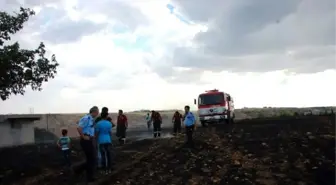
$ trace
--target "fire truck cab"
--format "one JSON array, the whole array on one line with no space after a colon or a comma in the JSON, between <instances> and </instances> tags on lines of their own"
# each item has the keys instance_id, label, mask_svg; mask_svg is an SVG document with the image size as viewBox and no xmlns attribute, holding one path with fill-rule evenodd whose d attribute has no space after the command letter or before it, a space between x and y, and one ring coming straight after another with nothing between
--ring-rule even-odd
<instances>
[{"instance_id":1,"label":"fire truck cab","mask_svg":"<svg viewBox=\"0 0 336 185\"><path fill-rule=\"evenodd\" d=\"M205 127L212 123L221 123L226 122L227 124L235 122L234 121L235 116L234 111L234 103L233 99L230 95L230 94L214 89L215 90L210 90L203 93L198 96L198 100L194 99L194 104L198 106L198 113L199 119L203 127Z\"/></svg>"}]
</instances>

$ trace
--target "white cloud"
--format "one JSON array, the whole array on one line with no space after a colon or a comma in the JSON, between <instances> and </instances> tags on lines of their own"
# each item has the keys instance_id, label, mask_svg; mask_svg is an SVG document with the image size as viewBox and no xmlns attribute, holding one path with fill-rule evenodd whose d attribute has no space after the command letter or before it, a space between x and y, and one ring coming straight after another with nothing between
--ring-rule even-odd
<instances>
[{"instance_id":1,"label":"white cloud","mask_svg":"<svg viewBox=\"0 0 336 185\"><path fill-rule=\"evenodd\" d=\"M32 3L39 12L35 18L31 20L20 34L15 36L21 43L22 47L31 48L37 46L39 41L45 41L50 53L55 53L60 64L59 72L55 79L43 85L43 92L32 92L29 88L24 96L12 96L7 100L1 103L0 113L29 113L30 108L34 108L34 112L86 112L92 105L107 106L112 110L159 109L181 108L186 104L192 104L197 95L206 90L216 88L229 92L234 98L237 107L256 106L299 106L336 105L335 98L336 91L330 85L332 79L336 79L336 70L323 62L335 62L335 44L322 45L317 42L308 45L300 46L285 43L286 50L274 52L266 49L259 53L254 53L247 55L212 55L201 50L205 43L200 41L199 33L207 34L214 26L217 14L211 11L207 13L208 18L203 17L200 21L188 14L181 8L176 7L180 14L191 20L192 24L187 24L171 13L166 6L170 1L102 1L97 4L87 0L81 1L50 1L53 5L48 4ZM249 38L259 38L267 41L272 38L275 43L285 44L283 40L276 40L265 33L277 30L270 25L257 32L249 34ZM194 49L193 57L187 57L182 60L176 54L175 50L180 47L186 47L184 54L190 53L190 48ZM287 32L293 32L294 26L284 21L282 27L287 27ZM227 9L236 9L241 5L232 3ZM119 8L114 8L115 12L107 12L112 5ZM272 67L271 62L282 66L280 71L278 67ZM220 39L217 34L212 34L212 40ZM221 61L226 61L227 65L219 65ZM67 24L60 22L60 15ZM312 30L310 35L318 37ZM264 69L256 72L255 67ZM87 20L89 24L81 24ZM8 9L14 9L12 4ZM41 36L44 31L46 36ZM49 16L45 18L46 12ZM306 73L301 74L300 70ZM64 32L60 32L61 27Z\"/></svg>"}]
</instances>

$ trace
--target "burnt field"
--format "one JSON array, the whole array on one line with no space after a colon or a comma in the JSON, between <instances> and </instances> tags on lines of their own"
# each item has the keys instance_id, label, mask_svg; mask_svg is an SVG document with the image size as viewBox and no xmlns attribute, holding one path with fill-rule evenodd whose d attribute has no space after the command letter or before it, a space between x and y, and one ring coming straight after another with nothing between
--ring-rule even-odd
<instances>
[{"instance_id":1,"label":"burnt field","mask_svg":"<svg viewBox=\"0 0 336 185\"><path fill-rule=\"evenodd\" d=\"M130 185L134 184L138 185L185 184L195 185L218 184L264 184L268 185L277 184L327 184L335 184L335 115L326 116L292 117L273 119L263 119L243 120L233 125L216 125L206 128L198 128L195 134L196 144L195 149L189 149L184 146L184 136L182 135L172 138L136 141L130 144L115 149L117 154L115 171L109 176L100 176L96 184L102 184L113 185L117 184ZM15 152L20 155L10 152L0 151L0 159L2 184L83 184L83 176L79 162L73 175L64 174L61 169L59 155L56 154L57 149L41 150L42 145L39 150L31 148L30 150L17 148ZM80 161L83 157L79 151L75 149L72 160ZM26 158L20 156L25 153ZM45 151L54 151L49 153Z\"/></svg>"}]
</instances>

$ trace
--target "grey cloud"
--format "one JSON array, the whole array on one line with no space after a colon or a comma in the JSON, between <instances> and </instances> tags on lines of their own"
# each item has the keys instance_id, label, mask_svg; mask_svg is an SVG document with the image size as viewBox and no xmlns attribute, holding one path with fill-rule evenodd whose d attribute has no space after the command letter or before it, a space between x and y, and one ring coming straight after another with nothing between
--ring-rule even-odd
<instances>
[{"instance_id":1,"label":"grey cloud","mask_svg":"<svg viewBox=\"0 0 336 185\"><path fill-rule=\"evenodd\" d=\"M264 72L276 70L289 69L299 73L312 73L326 70L335 67L335 0L329 0L322 1L308 0L301 1L295 0L274 1L264 0L245 1L245 0L214 1L208 2L200 1L187 1L177 0L175 6L180 7L183 14L193 21L207 24L209 28L207 32L199 32L194 39L194 44L199 45L198 49L183 47L176 48L174 52L173 62L172 66L178 66L204 70L221 71L226 70L236 72ZM285 55L288 50L294 51L293 55Z\"/></svg>"},{"instance_id":2,"label":"grey cloud","mask_svg":"<svg viewBox=\"0 0 336 185\"><path fill-rule=\"evenodd\" d=\"M24 29L25 30L29 30L30 32L43 31L48 31L44 29L46 29L51 25L55 23L55 22L66 18L66 13L67 15L66 10L53 7L42 7L42 8L37 14L30 18L27 25Z\"/></svg>"},{"instance_id":3,"label":"grey cloud","mask_svg":"<svg viewBox=\"0 0 336 185\"><path fill-rule=\"evenodd\" d=\"M233 55L248 54L257 52L257 48L253 47L253 42L258 41L249 39L250 34L257 33L261 30L269 25L277 24L284 18L292 13L294 13L298 6L300 1L290 0L279 1L259 0L254 1L234 0L229 1L225 1L225 3L218 1L213 1L204 5L204 2L195 3L194 1L193 6L202 6L203 11L195 11L191 8L186 8L184 13L192 19L196 20L192 17L198 18L205 12L205 16L209 15L207 12L211 12L215 16L206 18L211 21L210 28L208 32L199 33L195 38L195 42L204 45L204 51L208 53L216 53L228 55ZM177 1L183 7L184 3L189 3L189 1ZM213 9L214 6L222 7L224 8L217 8Z\"/></svg>"},{"instance_id":4,"label":"grey cloud","mask_svg":"<svg viewBox=\"0 0 336 185\"><path fill-rule=\"evenodd\" d=\"M174 71L172 67L174 67L171 64L167 63L163 63L159 65L155 65L151 66L151 67L155 73L159 74L161 77L165 78L169 78L173 75Z\"/></svg>"},{"instance_id":5,"label":"grey cloud","mask_svg":"<svg viewBox=\"0 0 336 185\"><path fill-rule=\"evenodd\" d=\"M24 1L16 0L4 0L0 1L0 10L4 10L8 12L17 11L19 11L20 6L24 7L25 8L31 8L37 6L44 6L48 4L54 4L59 2L61 0L22 0Z\"/></svg>"},{"instance_id":6,"label":"grey cloud","mask_svg":"<svg viewBox=\"0 0 336 185\"><path fill-rule=\"evenodd\" d=\"M147 18L142 13L140 10L124 2L117 0L103 0L92 3L92 1L86 0L82 0L78 2L77 6L72 8L79 10L83 14L101 14L105 15L109 18L109 22L103 23L95 23L88 20L84 20L74 21L67 17L64 10L56 9L51 8L42 10L39 15L40 19L39 22L43 21L48 22L48 26L44 27L44 32L41 33L41 38L54 44L61 43L73 42L78 40L82 37L110 27L109 24L111 23L118 26L123 31L129 30L133 31L141 25L146 25L148 22Z\"/></svg>"},{"instance_id":7,"label":"grey cloud","mask_svg":"<svg viewBox=\"0 0 336 185\"><path fill-rule=\"evenodd\" d=\"M76 8L86 13L96 13L105 15L114 22L125 26L132 31L133 31L140 26L144 26L148 24L149 24L149 22L146 16L137 8L133 6L128 2L119 0L103 0L97 1L93 4L91 0L81 0Z\"/></svg>"},{"instance_id":8,"label":"grey cloud","mask_svg":"<svg viewBox=\"0 0 336 185\"><path fill-rule=\"evenodd\" d=\"M12 11L17 11L19 10L19 6L20 4L18 0L2 0L4 1L0 1L0 11L5 11L9 13L14 12Z\"/></svg>"},{"instance_id":9,"label":"grey cloud","mask_svg":"<svg viewBox=\"0 0 336 185\"><path fill-rule=\"evenodd\" d=\"M33 6L43 6L45 5L59 2L61 0L24 0L23 3L24 6L32 7Z\"/></svg>"},{"instance_id":10,"label":"grey cloud","mask_svg":"<svg viewBox=\"0 0 336 185\"><path fill-rule=\"evenodd\" d=\"M206 83L201 81L201 76L203 72L203 70L201 69L193 69L182 71L172 69L172 76L168 77L165 78L167 82L173 83L176 84L190 84L203 85L208 83Z\"/></svg>"},{"instance_id":11,"label":"grey cloud","mask_svg":"<svg viewBox=\"0 0 336 185\"><path fill-rule=\"evenodd\" d=\"M106 27L106 24L98 24L88 20L77 20L79 21L72 20L67 16L67 12L62 8L50 7L42 6L52 2L55 3L59 2L50 0L44 2L36 0L29 0L22 4L15 2L5 4L7 11L19 11L19 6L27 4L27 7L41 5L41 11L40 11L28 21L23 30L24 32L28 32L33 33L39 32L39 36L35 39L45 42L49 42L53 44L66 43L70 42L74 42L78 40L82 37L96 32Z\"/></svg>"},{"instance_id":12,"label":"grey cloud","mask_svg":"<svg viewBox=\"0 0 336 185\"><path fill-rule=\"evenodd\" d=\"M140 26L146 25L149 23L147 18L140 10L126 2L117 0L103 0L93 3L89 0L83 0L79 1L76 7L71 7L84 14L100 14L105 15L109 18L108 22L99 24L88 20L82 20L76 21L72 20L67 16L67 12L60 6L60 0L48 0L44 1L38 0L27 0L22 3L18 1L8 1L0 2L1 8L7 11L19 11L19 6L30 7L41 6L41 11L33 17L31 19L25 27L25 31L37 32L35 31L41 32L39 36L42 41L49 42L54 44L74 42L86 35L92 34L105 28L111 23L117 27L116 29L123 31L133 31ZM54 4L58 6L45 6L48 4Z\"/></svg>"},{"instance_id":13,"label":"grey cloud","mask_svg":"<svg viewBox=\"0 0 336 185\"><path fill-rule=\"evenodd\" d=\"M327 70L325 69L335 68L335 46L324 46L322 47L313 47L301 48L293 51L289 50L288 52L282 51L276 52L272 52L250 55L232 56L228 56L216 54L209 55L211 54L198 53L194 50L182 49L178 49L175 56L174 61L176 61L176 66L185 67L191 67L195 69L211 70L212 71L219 72L224 70L234 72L265 72L283 69L289 69L294 72L303 73L312 73Z\"/></svg>"},{"instance_id":14,"label":"grey cloud","mask_svg":"<svg viewBox=\"0 0 336 185\"><path fill-rule=\"evenodd\" d=\"M107 24L98 24L88 20L71 20L67 15L65 10L51 7L44 7L39 13L39 14L34 17L33 26L34 28L40 27L41 31L40 36L43 41L46 41L54 44L74 42L77 41L82 37L96 32L104 28Z\"/></svg>"},{"instance_id":15,"label":"grey cloud","mask_svg":"<svg viewBox=\"0 0 336 185\"><path fill-rule=\"evenodd\" d=\"M64 19L56 22L46 27L44 31L40 35L42 40L47 41L48 41L54 44L65 43L73 42L77 41L81 38L86 35L89 35L98 31L102 30L106 25L107 24L99 24L86 20L74 21L67 18L64 18Z\"/></svg>"}]
</instances>

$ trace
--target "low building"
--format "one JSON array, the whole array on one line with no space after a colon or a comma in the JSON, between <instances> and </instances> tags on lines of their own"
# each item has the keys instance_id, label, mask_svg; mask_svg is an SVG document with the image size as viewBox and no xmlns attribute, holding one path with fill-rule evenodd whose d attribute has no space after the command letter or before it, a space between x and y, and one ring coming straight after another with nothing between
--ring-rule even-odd
<instances>
[{"instance_id":1,"label":"low building","mask_svg":"<svg viewBox=\"0 0 336 185\"><path fill-rule=\"evenodd\" d=\"M13 115L0 115L0 148L3 147L8 147L22 145L27 144L31 144L35 143L34 128L34 121L41 119L39 115L17 115L11 114Z\"/></svg>"}]
</instances>

